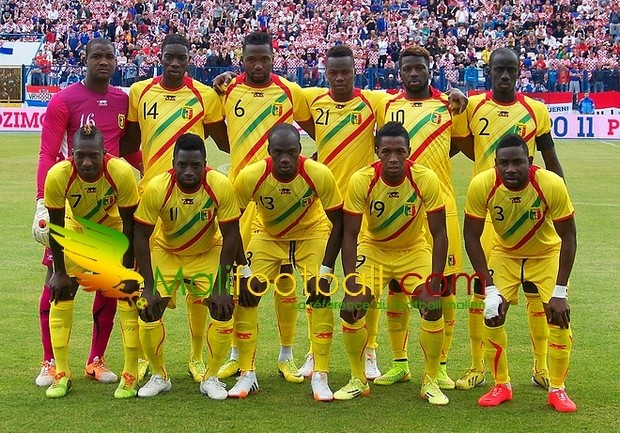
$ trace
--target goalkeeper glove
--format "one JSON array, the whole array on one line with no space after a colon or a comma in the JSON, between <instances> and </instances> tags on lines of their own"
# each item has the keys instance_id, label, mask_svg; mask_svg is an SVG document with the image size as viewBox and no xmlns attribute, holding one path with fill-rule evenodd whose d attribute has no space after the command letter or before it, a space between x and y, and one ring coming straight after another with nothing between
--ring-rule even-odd
<instances>
[{"instance_id":1,"label":"goalkeeper glove","mask_svg":"<svg viewBox=\"0 0 620 433\"><path fill-rule=\"evenodd\" d=\"M36 210L35 212L32 229L32 233L35 240L44 246L49 247L49 229L48 225L49 221L49 216L48 209L45 207L43 198L37 200Z\"/></svg>"},{"instance_id":2,"label":"goalkeeper glove","mask_svg":"<svg viewBox=\"0 0 620 433\"><path fill-rule=\"evenodd\" d=\"M485 319L491 319L495 317L499 316L499 308L502 302L502 299L496 286L492 285L486 287L485 292L485 298L484 302L485 306L484 315Z\"/></svg>"}]
</instances>

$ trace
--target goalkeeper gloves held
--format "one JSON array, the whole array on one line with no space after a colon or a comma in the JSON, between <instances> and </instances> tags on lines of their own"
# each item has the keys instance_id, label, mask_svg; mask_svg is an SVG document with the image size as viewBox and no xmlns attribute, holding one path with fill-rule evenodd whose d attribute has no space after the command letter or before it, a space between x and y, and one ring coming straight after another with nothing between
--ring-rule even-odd
<instances>
[{"instance_id":1,"label":"goalkeeper gloves held","mask_svg":"<svg viewBox=\"0 0 620 433\"><path fill-rule=\"evenodd\" d=\"M499 316L499 308L502 302L502 299L496 286L492 285L486 287L485 292L485 298L484 302L485 306L484 315L485 319L491 319L495 317Z\"/></svg>"},{"instance_id":2,"label":"goalkeeper gloves held","mask_svg":"<svg viewBox=\"0 0 620 433\"><path fill-rule=\"evenodd\" d=\"M45 207L43 198L37 200L36 210L35 212L32 229L32 233L35 240L44 246L49 247L49 216L48 209Z\"/></svg>"}]
</instances>

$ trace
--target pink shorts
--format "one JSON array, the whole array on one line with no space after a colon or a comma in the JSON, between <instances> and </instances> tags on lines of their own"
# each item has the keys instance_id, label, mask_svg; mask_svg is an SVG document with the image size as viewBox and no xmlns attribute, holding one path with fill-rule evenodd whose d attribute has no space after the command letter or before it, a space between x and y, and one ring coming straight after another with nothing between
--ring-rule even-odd
<instances>
[{"instance_id":1,"label":"pink shorts","mask_svg":"<svg viewBox=\"0 0 620 433\"><path fill-rule=\"evenodd\" d=\"M43 258L41 264L49 268L53 266L53 258L51 249L49 247L45 247Z\"/></svg>"}]
</instances>

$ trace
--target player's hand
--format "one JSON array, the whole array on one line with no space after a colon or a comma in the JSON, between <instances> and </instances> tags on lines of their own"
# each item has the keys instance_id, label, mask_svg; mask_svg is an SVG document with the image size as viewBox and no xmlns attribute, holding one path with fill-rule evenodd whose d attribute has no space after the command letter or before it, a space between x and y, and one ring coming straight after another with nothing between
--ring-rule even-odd
<instances>
[{"instance_id":1,"label":"player's hand","mask_svg":"<svg viewBox=\"0 0 620 433\"><path fill-rule=\"evenodd\" d=\"M331 300L330 295L331 290L329 278L325 277L318 278L318 284L315 276L308 282L308 297L306 301L306 304L313 307L322 308L319 306L327 307Z\"/></svg>"},{"instance_id":2,"label":"player's hand","mask_svg":"<svg viewBox=\"0 0 620 433\"><path fill-rule=\"evenodd\" d=\"M485 306L484 315L485 319L491 322L495 326L499 325L495 323L502 321L502 311L505 315L505 310L501 308L504 301L498 290L496 286L492 285L486 287L485 292L485 298L484 302Z\"/></svg>"},{"instance_id":3,"label":"player's hand","mask_svg":"<svg viewBox=\"0 0 620 433\"><path fill-rule=\"evenodd\" d=\"M352 288L352 292L347 283L347 293L343 299L340 311L340 317L347 323L352 324L362 319L367 312L367 308L363 308L364 304L369 306L373 299L373 295L366 291L356 295L352 295L351 293L360 293L362 286L354 283L356 287Z\"/></svg>"},{"instance_id":4,"label":"player's hand","mask_svg":"<svg viewBox=\"0 0 620 433\"><path fill-rule=\"evenodd\" d=\"M260 283L258 279L252 277L252 272L249 266L246 265L238 267L237 271L240 277L238 280L239 284L238 292L239 294L239 305L243 307L257 307L260 301L262 293L260 291Z\"/></svg>"},{"instance_id":5,"label":"player's hand","mask_svg":"<svg viewBox=\"0 0 620 433\"><path fill-rule=\"evenodd\" d=\"M465 94L464 94L457 88L452 88L448 96L449 107L453 114L459 114L465 111L467 107L468 103L468 99Z\"/></svg>"},{"instance_id":6,"label":"player's hand","mask_svg":"<svg viewBox=\"0 0 620 433\"><path fill-rule=\"evenodd\" d=\"M232 79L238 75L230 71L228 71L220 74L215 77L213 81L213 86L214 90L219 94L217 95L223 96L226 92L226 90Z\"/></svg>"},{"instance_id":7,"label":"player's hand","mask_svg":"<svg viewBox=\"0 0 620 433\"><path fill-rule=\"evenodd\" d=\"M548 304L544 305L545 312L547 317L547 322L554 325L558 326L562 329L568 329L570 322L570 308L566 298L557 298L553 297L555 298L551 298Z\"/></svg>"},{"instance_id":8,"label":"player's hand","mask_svg":"<svg viewBox=\"0 0 620 433\"><path fill-rule=\"evenodd\" d=\"M146 301L146 305L143 309L139 310L139 315L142 320L146 322L153 322L160 319L163 313L163 309L161 307L162 299L160 294L152 288L145 287L142 292L142 296Z\"/></svg>"},{"instance_id":9,"label":"player's hand","mask_svg":"<svg viewBox=\"0 0 620 433\"><path fill-rule=\"evenodd\" d=\"M76 285L70 277L66 273L62 272L54 272L51 277L49 281L49 286L51 290L51 302L54 302L56 304L60 301L70 300L72 298L73 290Z\"/></svg>"},{"instance_id":10,"label":"player's hand","mask_svg":"<svg viewBox=\"0 0 620 433\"><path fill-rule=\"evenodd\" d=\"M232 317L234 307L232 295L225 293L215 293L215 291L208 297L203 299L203 304L209 307L211 317L219 321L229 321Z\"/></svg>"},{"instance_id":11,"label":"player's hand","mask_svg":"<svg viewBox=\"0 0 620 433\"><path fill-rule=\"evenodd\" d=\"M37 199L36 209L33 222L32 229L32 233L35 240L44 246L49 247L49 214L48 210L44 204L44 199Z\"/></svg>"}]
</instances>

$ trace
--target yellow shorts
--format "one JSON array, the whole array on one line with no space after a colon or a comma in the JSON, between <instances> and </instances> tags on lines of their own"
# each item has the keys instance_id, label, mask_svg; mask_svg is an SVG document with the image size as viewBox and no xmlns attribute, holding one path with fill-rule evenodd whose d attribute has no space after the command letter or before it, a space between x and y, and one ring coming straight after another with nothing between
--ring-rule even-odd
<instances>
[{"instance_id":1,"label":"yellow shorts","mask_svg":"<svg viewBox=\"0 0 620 433\"><path fill-rule=\"evenodd\" d=\"M507 301L513 304L517 304L518 300L518 287L524 283L530 283L535 285L543 302L547 303L552 296L554 290L559 269L559 250L555 256L542 258L532 258L524 259L507 257L492 253L489 259L489 269L492 273L494 282L500 293Z\"/></svg>"},{"instance_id":2,"label":"yellow shorts","mask_svg":"<svg viewBox=\"0 0 620 433\"><path fill-rule=\"evenodd\" d=\"M327 243L327 237L323 238L290 241L286 240L270 240L253 237L249 243L247 251L248 263L255 278L262 282L274 283L282 278L290 278L295 283L288 293L279 294L285 296L295 293L297 282L293 275L280 273L280 266L290 262L301 273L305 284L310 279L317 274L323 260Z\"/></svg>"},{"instance_id":3,"label":"yellow shorts","mask_svg":"<svg viewBox=\"0 0 620 433\"><path fill-rule=\"evenodd\" d=\"M444 275L454 275L462 272L462 262L463 258L462 249L462 237L457 213L446 214L446 223L448 243L448 247L446 265L444 271ZM432 246L433 239L427 224L427 220L425 218L425 234L427 242Z\"/></svg>"},{"instance_id":4,"label":"yellow shorts","mask_svg":"<svg viewBox=\"0 0 620 433\"><path fill-rule=\"evenodd\" d=\"M220 253L223 245L216 245L205 253L187 256L172 254L160 248L154 248L151 253L151 261L154 274L154 286L162 298L170 298L167 308L176 308L176 295L180 286L182 295L187 294L199 298L203 298L209 295L216 278L220 261Z\"/></svg>"},{"instance_id":5,"label":"yellow shorts","mask_svg":"<svg viewBox=\"0 0 620 433\"><path fill-rule=\"evenodd\" d=\"M363 243L358 246L358 253L356 270L358 274L357 283L369 287L376 299L381 297L382 291L389 282L393 279L399 283L404 293L411 295L415 288L425 283L431 272L432 253L430 245L426 244L415 249L403 250L392 250L382 249L368 243Z\"/></svg>"}]
</instances>

